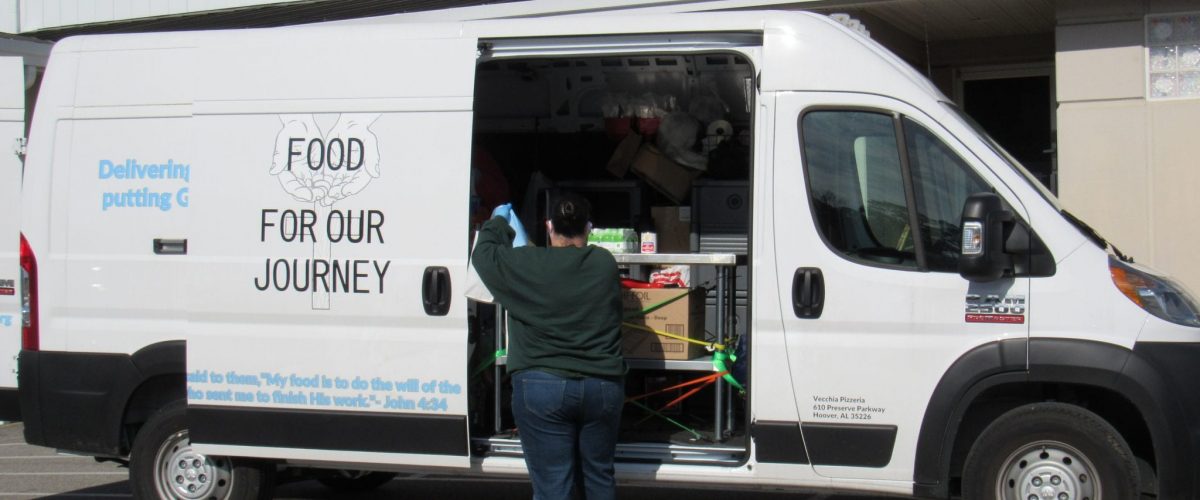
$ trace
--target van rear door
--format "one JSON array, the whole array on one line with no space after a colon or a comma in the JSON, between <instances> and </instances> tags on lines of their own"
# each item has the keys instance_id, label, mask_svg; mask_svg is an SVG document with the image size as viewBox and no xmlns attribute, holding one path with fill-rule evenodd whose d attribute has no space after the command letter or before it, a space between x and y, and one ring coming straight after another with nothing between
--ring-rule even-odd
<instances>
[{"instance_id":1,"label":"van rear door","mask_svg":"<svg viewBox=\"0 0 1200 500\"><path fill-rule=\"evenodd\" d=\"M22 57L5 57L0 59L0 236L5 243L0 246L0 421L12 421L21 420L17 396L17 357L21 348L21 322L20 297L17 290L20 274L18 245L20 217L20 195L22 172L22 160L10 146L24 136L24 67Z\"/></svg>"},{"instance_id":2,"label":"van rear door","mask_svg":"<svg viewBox=\"0 0 1200 500\"><path fill-rule=\"evenodd\" d=\"M468 466L466 301L462 297L469 202L461 189L469 183L476 40L461 37L454 27L416 26L402 30L390 27L324 27L228 33L200 42L200 78L194 112L197 165L191 183L192 232L184 248L192 262L187 387L191 438L204 453L294 460L317 464L395 464L439 467Z\"/></svg>"}]
</instances>

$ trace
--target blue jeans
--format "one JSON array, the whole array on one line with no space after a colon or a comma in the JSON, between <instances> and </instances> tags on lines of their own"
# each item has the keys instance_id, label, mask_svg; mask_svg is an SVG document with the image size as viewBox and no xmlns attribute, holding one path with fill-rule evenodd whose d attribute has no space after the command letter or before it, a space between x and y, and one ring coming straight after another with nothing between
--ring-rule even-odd
<instances>
[{"instance_id":1,"label":"blue jeans","mask_svg":"<svg viewBox=\"0 0 1200 500\"><path fill-rule=\"evenodd\" d=\"M623 383L597 378L572 379L537 370L525 370L513 375L512 409L533 487L534 500L566 500L571 498L581 475L583 491L587 500L615 500L614 458L624 394Z\"/></svg>"}]
</instances>

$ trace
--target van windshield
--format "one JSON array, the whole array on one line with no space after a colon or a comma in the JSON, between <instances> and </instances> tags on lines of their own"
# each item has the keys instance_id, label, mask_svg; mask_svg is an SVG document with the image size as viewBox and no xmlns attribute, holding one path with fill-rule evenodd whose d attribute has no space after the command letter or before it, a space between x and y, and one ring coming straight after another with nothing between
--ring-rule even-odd
<instances>
[{"instance_id":1,"label":"van windshield","mask_svg":"<svg viewBox=\"0 0 1200 500\"><path fill-rule=\"evenodd\" d=\"M999 144L972 118L951 102L941 102L957 117L973 130L986 144L1029 184L1058 211L1062 211L1061 204L1055 195L1051 192L1031 173Z\"/></svg>"}]
</instances>

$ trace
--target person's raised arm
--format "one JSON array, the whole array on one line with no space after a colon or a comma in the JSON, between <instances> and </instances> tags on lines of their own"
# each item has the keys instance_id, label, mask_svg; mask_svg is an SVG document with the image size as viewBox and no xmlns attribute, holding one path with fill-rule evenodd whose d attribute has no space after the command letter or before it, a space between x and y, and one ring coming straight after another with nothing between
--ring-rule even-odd
<instances>
[{"instance_id":1,"label":"person's raised arm","mask_svg":"<svg viewBox=\"0 0 1200 500\"><path fill-rule=\"evenodd\" d=\"M513 248L512 244L515 234L507 219L512 207L506 204L498 207L493 211L493 217L481 226L471 259L479 277L499 302L503 303L505 297L510 296L511 290L507 285L512 282L511 275L514 271L511 266Z\"/></svg>"}]
</instances>

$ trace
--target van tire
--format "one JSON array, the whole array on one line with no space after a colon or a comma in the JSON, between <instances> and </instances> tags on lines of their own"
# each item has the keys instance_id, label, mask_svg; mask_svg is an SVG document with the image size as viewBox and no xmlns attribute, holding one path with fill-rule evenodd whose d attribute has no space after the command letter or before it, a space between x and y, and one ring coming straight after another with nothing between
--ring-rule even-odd
<instances>
[{"instance_id":1,"label":"van tire","mask_svg":"<svg viewBox=\"0 0 1200 500\"><path fill-rule=\"evenodd\" d=\"M318 482L330 489L340 492L364 492L376 489L393 480L397 475L396 473L340 470L328 476L317 477Z\"/></svg>"},{"instance_id":2,"label":"van tire","mask_svg":"<svg viewBox=\"0 0 1200 500\"><path fill-rule=\"evenodd\" d=\"M176 400L166 405L149 418L137 434L130 455L130 482L134 498L154 498L184 500L254 500L271 498L274 485L274 466L268 463L222 457L207 457L192 451L186 423L186 401Z\"/></svg>"},{"instance_id":3,"label":"van tire","mask_svg":"<svg viewBox=\"0 0 1200 500\"><path fill-rule=\"evenodd\" d=\"M1057 498L1065 491L1072 500L1109 500L1138 498L1139 488L1138 465L1126 441L1109 423L1094 413L1078 406L1060 403L1037 403L1016 408L1005 413L988 426L973 445L964 465L962 499L1024 500L1032 495L1038 498Z\"/></svg>"}]
</instances>

